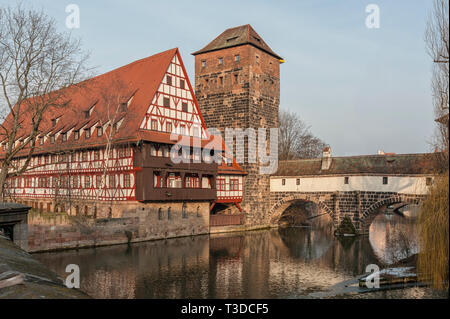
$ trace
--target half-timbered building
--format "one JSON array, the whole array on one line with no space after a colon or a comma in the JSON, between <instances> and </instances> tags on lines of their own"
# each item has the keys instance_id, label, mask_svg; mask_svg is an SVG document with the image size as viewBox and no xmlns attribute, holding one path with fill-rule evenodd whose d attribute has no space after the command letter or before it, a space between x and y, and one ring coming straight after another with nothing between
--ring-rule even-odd
<instances>
[{"instance_id":1,"label":"half-timbered building","mask_svg":"<svg viewBox=\"0 0 450 319\"><path fill-rule=\"evenodd\" d=\"M97 217L120 217L127 211L152 207L162 214L170 215L171 211L192 212L209 215L210 208L216 203L234 204L237 208L242 198L244 173L231 156L225 155L223 141L208 132L178 49L171 49L92 78L68 89L64 97L67 106L50 108L44 114L34 152L26 172L19 175L15 173L14 167L21 167L26 160L27 148L17 154L7 180L7 197L30 205L42 211L65 211L72 215L87 215ZM29 143L30 121L26 119L22 125L16 144ZM0 142L0 160L4 157L7 141ZM221 164L211 160L218 156L222 159ZM3 124L9 125L10 117Z\"/></svg>"}]
</instances>

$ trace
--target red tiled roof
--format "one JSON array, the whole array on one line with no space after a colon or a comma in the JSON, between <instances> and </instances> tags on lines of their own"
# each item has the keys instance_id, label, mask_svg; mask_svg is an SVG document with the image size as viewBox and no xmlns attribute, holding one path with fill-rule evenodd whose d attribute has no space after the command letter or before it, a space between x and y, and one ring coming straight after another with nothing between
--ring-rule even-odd
<instances>
[{"instance_id":1,"label":"red tiled roof","mask_svg":"<svg viewBox=\"0 0 450 319\"><path fill-rule=\"evenodd\" d=\"M123 96L121 100L133 96L126 113L118 114L116 120L124 117L123 122L114 136L114 140L139 140L139 127L150 103L171 61L179 49L175 48L134 62L101 75L92 78L68 88L63 97L68 101L67 107L51 107L45 112L39 128L42 133L65 131L73 127L77 130L84 126L91 127L99 122L104 123L108 121L108 109L114 110L102 96L110 94L116 95L117 89L124 92L117 95ZM72 134L67 142L61 143L60 137L53 145L47 140L44 145L38 145L36 152L41 148L47 151L74 148L76 143L80 146L93 145L101 145L106 143L106 135L99 137L94 133L87 141L82 137L74 142ZM31 116L23 116L24 123L16 136L27 136L31 130ZM84 112L94 105L96 106L89 119L85 118ZM9 114L4 123L5 127L10 125L13 115ZM56 127L52 127L52 122L54 118L59 118ZM144 135L146 139L152 140L152 133ZM24 109L22 113L26 114L32 111Z\"/></svg>"}]
</instances>

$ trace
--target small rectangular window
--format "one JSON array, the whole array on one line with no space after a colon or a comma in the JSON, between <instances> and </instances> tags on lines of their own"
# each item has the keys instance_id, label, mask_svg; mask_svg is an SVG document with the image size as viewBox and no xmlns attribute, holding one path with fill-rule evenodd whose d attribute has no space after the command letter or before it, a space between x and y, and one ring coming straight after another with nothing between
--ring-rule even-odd
<instances>
[{"instance_id":1,"label":"small rectangular window","mask_svg":"<svg viewBox=\"0 0 450 319\"><path fill-rule=\"evenodd\" d=\"M426 184L427 186L431 186L432 184L432 178L431 177L427 177L426 180Z\"/></svg>"},{"instance_id":2,"label":"small rectangular window","mask_svg":"<svg viewBox=\"0 0 450 319\"><path fill-rule=\"evenodd\" d=\"M298 177L296 180L296 185L300 185L300 180Z\"/></svg>"},{"instance_id":3,"label":"small rectangular window","mask_svg":"<svg viewBox=\"0 0 450 319\"><path fill-rule=\"evenodd\" d=\"M167 122L166 127L166 131L168 132L172 132L172 123L171 122Z\"/></svg>"},{"instance_id":4,"label":"small rectangular window","mask_svg":"<svg viewBox=\"0 0 450 319\"><path fill-rule=\"evenodd\" d=\"M180 79L180 87L181 89L185 89L185 81L182 79Z\"/></svg>"},{"instance_id":5,"label":"small rectangular window","mask_svg":"<svg viewBox=\"0 0 450 319\"><path fill-rule=\"evenodd\" d=\"M52 135L50 138L50 141L53 145L55 142L55 135Z\"/></svg>"},{"instance_id":6,"label":"small rectangular window","mask_svg":"<svg viewBox=\"0 0 450 319\"><path fill-rule=\"evenodd\" d=\"M66 142L67 140L67 134L66 133L62 133L61 135L62 137L62 142Z\"/></svg>"},{"instance_id":7,"label":"small rectangular window","mask_svg":"<svg viewBox=\"0 0 450 319\"><path fill-rule=\"evenodd\" d=\"M218 61L219 65L222 65L223 63L223 58L219 58Z\"/></svg>"},{"instance_id":8,"label":"small rectangular window","mask_svg":"<svg viewBox=\"0 0 450 319\"><path fill-rule=\"evenodd\" d=\"M235 74L234 77L234 83L237 84L238 82L238 74Z\"/></svg>"},{"instance_id":9,"label":"small rectangular window","mask_svg":"<svg viewBox=\"0 0 450 319\"><path fill-rule=\"evenodd\" d=\"M52 119L52 124L53 128L55 125L56 127L57 119Z\"/></svg>"},{"instance_id":10,"label":"small rectangular window","mask_svg":"<svg viewBox=\"0 0 450 319\"><path fill-rule=\"evenodd\" d=\"M85 132L85 137L86 139L90 138L91 134L90 129L86 129Z\"/></svg>"},{"instance_id":11,"label":"small rectangular window","mask_svg":"<svg viewBox=\"0 0 450 319\"><path fill-rule=\"evenodd\" d=\"M223 85L223 77L219 77L219 84L222 85Z\"/></svg>"},{"instance_id":12,"label":"small rectangular window","mask_svg":"<svg viewBox=\"0 0 450 319\"><path fill-rule=\"evenodd\" d=\"M40 145L43 145L44 143L44 139L42 136L40 139ZM5 146L7 145L5 143L3 146L5 151L6 147Z\"/></svg>"},{"instance_id":13,"label":"small rectangular window","mask_svg":"<svg viewBox=\"0 0 450 319\"><path fill-rule=\"evenodd\" d=\"M256 63L259 64L259 57L260 56L256 55Z\"/></svg>"},{"instance_id":14,"label":"small rectangular window","mask_svg":"<svg viewBox=\"0 0 450 319\"><path fill-rule=\"evenodd\" d=\"M84 115L85 119L88 119L90 116L90 112L88 111L84 111Z\"/></svg>"},{"instance_id":15,"label":"small rectangular window","mask_svg":"<svg viewBox=\"0 0 450 319\"><path fill-rule=\"evenodd\" d=\"M240 61L240 55L235 55L235 60L236 62Z\"/></svg>"},{"instance_id":16,"label":"small rectangular window","mask_svg":"<svg viewBox=\"0 0 450 319\"><path fill-rule=\"evenodd\" d=\"M188 110L188 103L184 102L182 102L182 110L183 112L187 112Z\"/></svg>"},{"instance_id":17,"label":"small rectangular window","mask_svg":"<svg viewBox=\"0 0 450 319\"><path fill-rule=\"evenodd\" d=\"M158 130L158 124L156 119L152 119L151 122L151 129L155 131Z\"/></svg>"},{"instance_id":18,"label":"small rectangular window","mask_svg":"<svg viewBox=\"0 0 450 319\"><path fill-rule=\"evenodd\" d=\"M206 67L206 60L203 60L201 61L202 67Z\"/></svg>"},{"instance_id":19,"label":"small rectangular window","mask_svg":"<svg viewBox=\"0 0 450 319\"><path fill-rule=\"evenodd\" d=\"M103 127L98 127L97 130L97 136L99 137L103 135Z\"/></svg>"},{"instance_id":20,"label":"small rectangular window","mask_svg":"<svg viewBox=\"0 0 450 319\"><path fill-rule=\"evenodd\" d=\"M182 124L180 126L180 133L181 135L185 135L185 126L186 125Z\"/></svg>"},{"instance_id":21,"label":"small rectangular window","mask_svg":"<svg viewBox=\"0 0 450 319\"><path fill-rule=\"evenodd\" d=\"M388 184L388 177L383 177L383 183L384 185Z\"/></svg>"},{"instance_id":22,"label":"small rectangular window","mask_svg":"<svg viewBox=\"0 0 450 319\"><path fill-rule=\"evenodd\" d=\"M85 176L85 188L90 188L91 185L90 180L90 176Z\"/></svg>"},{"instance_id":23,"label":"small rectangular window","mask_svg":"<svg viewBox=\"0 0 450 319\"><path fill-rule=\"evenodd\" d=\"M349 177L344 177L344 184L349 184Z\"/></svg>"},{"instance_id":24,"label":"small rectangular window","mask_svg":"<svg viewBox=\"0 0 450 319\"><path fill-rule=\"evenodd\" d=\"M286 180L284 179L282 179L282 185L284 186L286 184Z\"/></svg>"},{"instance_id":25,"label":"small rectangular window","mask_svg":"<svg viewBox=\"0 0 450 319\"><path fill-rule=\"evenodd\" d=\"M166 79L166 81L168 85L172 85L172 77L171 76L167 76Z\"/></svg>"},{"instance_id":26,"label":"small rectangular window","mask_svg":"<svg viewBox=\"0 0 450 319\"><path fill-rule=\"evenodd\" d=\"M163 99L163 106L166 107L170 107L170 99L165 97Z\"/></svg>"},{"instance_id":27,"label":"small rectangular window","mask_svg":"<svg viewBox=\"0 0 450 319\"><path fill-rule=\"evenodd\" d=\"M125 174L124 177L124 186L125 188L129 188L130 186L130 174Z\"/></svg>"},{"instance_id":28,"label":"small rectangular window","mask_svg":"<svg viewBox=\"0 0 450 319\"><path fill-rule=\"evenodd\" d=\"M77 140L79 139L79 131L74 131L74 139Z\"/></svg>"}]
</instances>

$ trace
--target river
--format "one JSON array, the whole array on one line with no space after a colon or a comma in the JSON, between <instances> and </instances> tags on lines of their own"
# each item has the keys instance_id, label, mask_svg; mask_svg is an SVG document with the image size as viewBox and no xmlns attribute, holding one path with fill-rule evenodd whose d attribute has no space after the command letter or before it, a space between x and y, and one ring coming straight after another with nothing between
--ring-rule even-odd
<instances>
[{"instance_id":1,"label":"river","mask_svg":"<svg viewBox=\"0 0 450 319\"><path fill-rule=\"evenodd\" d=\"M362 293L355 289L340 289L340 284L364 273L367 265L392 262L396 258L417 252L415 241L414 218L380 214L372 223L370 236L354 238L335 238L327 227L316 229L294 227L247 232L185 237L125 245L33 254L36 258L63 277L67 276L65 269L68 264L76 264L80 267L81 289L94 298L448 298L448 294L435 291L427 287L417 287ZM403 242L408 243L408 248L397 245L396 233L401 233Z\"/></svg>"}]
</instances>

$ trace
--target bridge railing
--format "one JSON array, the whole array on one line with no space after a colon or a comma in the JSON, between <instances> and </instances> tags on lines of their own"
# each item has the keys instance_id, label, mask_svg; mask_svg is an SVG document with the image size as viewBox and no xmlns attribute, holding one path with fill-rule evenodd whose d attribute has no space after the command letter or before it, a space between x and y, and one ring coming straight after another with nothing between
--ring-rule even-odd
<instances>
[{"instance_id":1,"label":"bridge railing","mask_svg":"<svg viewBox=\"0 0 450 319\"><path fill-rule=\"evenodd\" d=\"M210 227L219 226L243 225L244 221L244 214L237 214L235 215L211 215L210 218Z\"/></svg>"}]
</instances>

